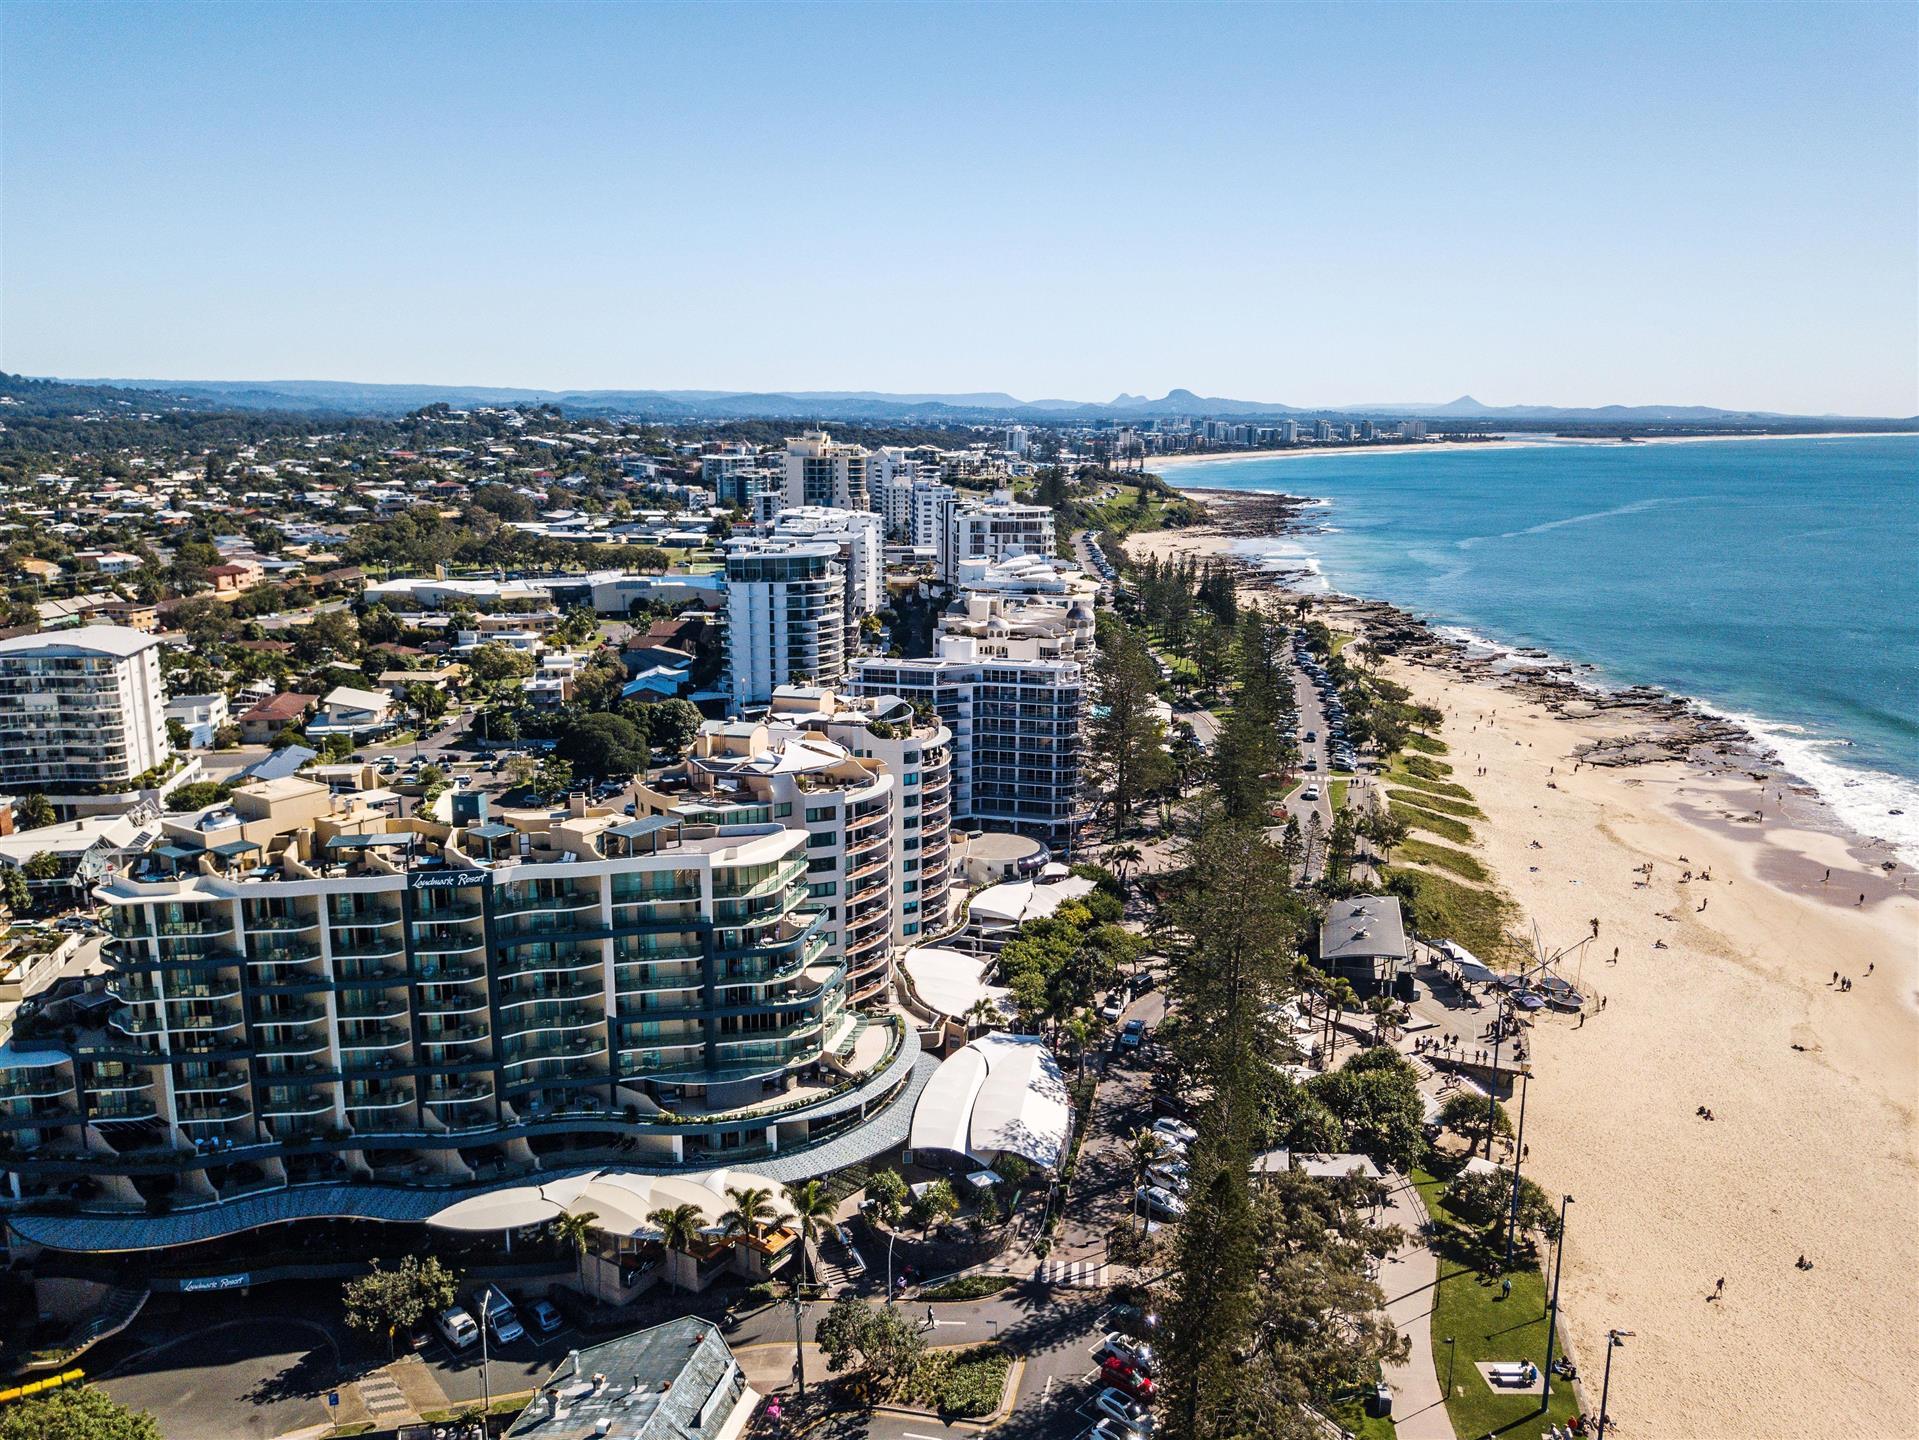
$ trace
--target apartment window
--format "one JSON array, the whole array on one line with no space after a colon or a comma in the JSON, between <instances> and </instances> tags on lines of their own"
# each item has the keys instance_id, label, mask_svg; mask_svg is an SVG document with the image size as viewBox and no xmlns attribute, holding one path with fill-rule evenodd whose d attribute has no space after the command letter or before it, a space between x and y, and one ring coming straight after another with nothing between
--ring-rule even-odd
<instances>
[{"instance_id":1,"label":"apartment window","mask_svg":"<svg viewBox=\"0 0 1919 1440\"><path fill-rule=\"evenodd\" d=\"M917 828L920 823L920 817L916 815L908 815L903 817L903 826L906 828Z\"/></svg>"},{"instance_id":2,"label":"apartment window","mask_svg":"<svg viewBox=\"0 0 1919 1440\"><path fill-rule=\"evenodd\" d=\"M907 837L904 841L903 848L908 851L913 851L918 849L920 845L920 838L916 837Z\"/></svg>"},{"instance_id":3,"label":"apartment window","mask_svg":"<svg viewBox=\"0 0 1919 1440\"><path fill-rule=\"evenodd\" d=\"M809 884L808 888L809 898L817 898L833 896L837 893L837 880Z\"/></svg>"},{"instance_id":4,"label":"apartment window","mask_svg":"<svg viewBox=\"0 0 1919 1440\"><path fill-rule=\"evenodd\" d=\"M816 849L832 845L837 837L831 832L809 832L808 847Z\"/></svg>"},{"instance_id":5,"label":"apartment window","mask_svg":"<svg viewBox=\"0 0 1919 1440\"><path fill-rule=\"evenodd\" d=\"M910 786L915 786L919 784L921 778L919 772L913 772L905 775L904 780L904 784Z\"/></svg>"},{"instance_id":6,"label":"apartment window","mask_svg":"<svg viewBox=\"0 0 1919 1440\"><path fill-rule=\"evenodd\" d=\"M790 818L793 812L793 804L789 802L779 802L775 807L775 818Z\"/></svg>"},{"instance_id":7,"label":"apartment window","mask_svg":"<svg viewBox=\"0 0 1919 1440\"><path fill-rule=\"evenodd\" d=\"M910 914L917 913L919 906L919 900L911 900L903 903L902 908L903 913Z\"/></svg>"},{"instance_id":8,"label":"apartment window","mask_svg":"<svg viewBox=\"0 0 1919 1440\"><path fill-rule=\"evenodd\" d=\"M909 922L904 924L902 928L904 934L909 935L917 934L920 928L918 922Z\"/></svg>"},{"instance_id":9,"label":"apartment window","mask_svg":"<svg viewBox=\"0 0 1919 1440\"><path fill-rule=\"evenodd\" d=\"M808 807L805 812L805 820L810 823L832 820L836 815L838 807L832 806L823 807Z\"/></svg>"},{"instance_id":10,"label":"apartment window","mask_svg":"<svg viewBox=\"0 0 1919 1440\"><path fill-rule=\"evenodd\" d=\"M919 881L916 879L909 879L904 881L903 888L904 892L909 893L916 892L919 888Z\"/></svg>"}]
</instances>

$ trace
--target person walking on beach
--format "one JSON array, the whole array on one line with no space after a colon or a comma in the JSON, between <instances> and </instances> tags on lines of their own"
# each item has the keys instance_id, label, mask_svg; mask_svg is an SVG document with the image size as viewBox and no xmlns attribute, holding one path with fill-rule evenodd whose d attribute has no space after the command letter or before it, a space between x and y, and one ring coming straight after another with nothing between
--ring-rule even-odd
<instances>
[{"instance_id":1,"label":"person walking on beach","mask_svg":"<svg viewBox=\"0 0 1919 1440\"><path fill-rule=\"evenodd\" d=\"M1855 905L1855 908L1861 908L1866 897L1863 891L1861 892Z\"/></svg>"},{"instance_id":2,"label":"person walking on beach","mask_svg":"<svg viewBox=\"0 0 1919 1440\"><path fill-rule=\"evenodd\" d=\"M1726 1281L1724 1277L1720 1277L1717 1281L1713 1298L1716 1300L1722 1298Z\"/></svg>"},{"instance_id":3,"label":"person walking on beach","mask_svg":"<svg viewBox=\"0 0 1919 1440\"><path fill-rule=\"evenodd\" d=\"M1829 867L1825 869L1822 881L1822 885L1829 884L1831 876L1831 871Z\"/></svg>"}]
</instances>

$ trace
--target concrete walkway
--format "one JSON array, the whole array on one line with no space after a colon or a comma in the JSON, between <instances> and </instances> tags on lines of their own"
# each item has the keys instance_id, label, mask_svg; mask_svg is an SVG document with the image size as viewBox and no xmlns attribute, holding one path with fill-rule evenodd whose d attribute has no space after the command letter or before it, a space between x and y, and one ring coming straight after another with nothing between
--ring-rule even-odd
<instances>
[{"instance_id":1,"label":"concrete walkway","mask_svg":"<svg viewBox=\"0 0 1919 1440\"><path fill-rule=\"evenodd\" d=\"M1388 1298L1387 1313L1402 1335L1407 1336L1412 1344L1406 1362L1386 1367L1385 1377L1394 1392L1393 1418L1399 1440L1456 1440L1436 1370L1430 1318L1435 1301L1438 1263L1419 1230L1429 1217L1409 1178L1394 1176L1391 1203L1383 1220L1408 1231L1408 1242L1382 1262L1379 1281Z\"/></svg>"}]
</instances>

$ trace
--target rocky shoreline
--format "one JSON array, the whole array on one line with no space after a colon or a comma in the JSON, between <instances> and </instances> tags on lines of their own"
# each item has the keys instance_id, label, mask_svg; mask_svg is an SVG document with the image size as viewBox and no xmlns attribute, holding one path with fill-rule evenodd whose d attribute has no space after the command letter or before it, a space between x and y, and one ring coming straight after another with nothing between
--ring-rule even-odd
<instances>
[{"instance_id":1,"label":"rocky shoreline","mask_svg":"<svg viewBox=\"0 0 1919 1440\"><path fill-rule=\"evenodd\" d=\"M1591 667L1553 659L1544 651L1480 646L1437 632L1429 622L1389 602L1301 588L1310 571L1269 561L1263 564L1229 549L1219 557L1234 568L1243 590L1271 597L1277 606L1293 614L1303 606L1331 625L1365 634L1373 651L1491 685L1568 718L1590 718L1604 713L1634 728L1580 744L1574 756L1581 763L1612 768L1684 759L1714 774L1736 774L1758 782L1786 783L1797 796L1817 800L1816 790L1784 772L1775 753L1742 726L1713 714L1691 699L1645 685L1609 688L1591 678ZM1311 532L1302 512L1318 503L1306 497L1259 492L1196 490L1185 492L1206 509L1206 528L1228 539L1272 538Z\"/></svg>"}]
</instances>

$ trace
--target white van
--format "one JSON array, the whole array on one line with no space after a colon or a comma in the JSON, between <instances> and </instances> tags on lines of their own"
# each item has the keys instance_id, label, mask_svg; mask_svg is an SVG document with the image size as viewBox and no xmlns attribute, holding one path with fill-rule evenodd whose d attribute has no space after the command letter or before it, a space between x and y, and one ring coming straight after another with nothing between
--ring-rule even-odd
<instances>
[{"instance_id":1,"label":"white van","mask_svg":"<svg viewBox=\"0 0 1919 1440\"><path fill-rule=\"evenodd\" d=\"M441 1335L454 1350L464 1350L479 1342L480 1335L477 1325L469 1313L457 1304L435 1314L435 1325Z\"/></svg>"},{"instance_id":2,"label":"white van","mask_svg":"<svg viewBox=\"0 0 1919 1440\"><path fill-rule=\"evenodd\" d=\"M523 1337L524 1329L509 1298L498 1287L488 1286L472 1295L472 1305L482 1314L494 1340L499 1343L509 1344Z\"/></svg>"}]
</instances>

